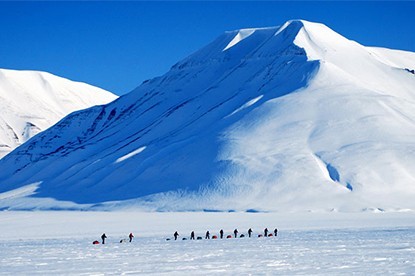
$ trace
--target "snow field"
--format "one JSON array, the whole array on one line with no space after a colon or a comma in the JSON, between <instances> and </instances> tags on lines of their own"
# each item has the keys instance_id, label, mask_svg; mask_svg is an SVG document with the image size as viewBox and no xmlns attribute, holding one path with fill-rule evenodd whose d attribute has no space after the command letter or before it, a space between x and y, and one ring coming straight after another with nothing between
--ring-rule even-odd
<instances>
[{"instance_id":1,"label":"snow field","mask_svg":"<svg viewBox=\"0 0 415 276\"><path fill-rule=\"evenodd\" d=\"M156 274L187 275L224 274L228 275L243 274L305 274L309 275L324 274L379 274L410 275L415 272L415 228L408 229L364 230L304 230L283 232L278 238L246 238L215 240L176 240L166 241L162 238L136 238L131 244L111 241L104 245L92 245L89 238L74 239L24 240L1 243L1 275L71 275L101 275Z\"/></svg>"},{"instance_id":2,"label":"snow field","mask_svg":"<svg viewBox=\"0 0 415 276\"><path fill-rule=\"evenodd\" d=\"M293 213L289 214L267 213L170 213L106 212L0 212L0 275L167 275L231 275L240 274L269 275L273 274L284 275L348 275L352 274L365 275L411 275L415 273L415 213ZM215 240L180 240L184 237L189 238L190 231L195 230L197 236L204 236L205 230L210 230L211 235L217 235L222 227L225 231L225 236L236 228L246 235L247 228L251 226L255 233L253 238L246 238ZM264 225L271 231L277 226L279 230L279 237L257 238L257 234L262 232ZM104 231L108 237L105 245L92 245L92 241L99 238ZM120 239L125 238L131 230L136 235L132 243L119 243ZM180 235L179 240L165 241L177 230Z\"/></svg>"}]
</instances>

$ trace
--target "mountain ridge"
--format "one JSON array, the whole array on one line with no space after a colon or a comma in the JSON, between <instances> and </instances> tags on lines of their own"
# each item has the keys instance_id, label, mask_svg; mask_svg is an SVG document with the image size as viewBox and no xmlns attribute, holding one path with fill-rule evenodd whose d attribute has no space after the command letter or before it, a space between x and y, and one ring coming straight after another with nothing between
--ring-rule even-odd
<instances>
[{"instance_id":1,"label":"mountain ridge","mask_svg":"<svg viewBox=\"0 0 415 276\"><path fill-rule=\"evenodd\" d=\"M46 72L25 70L20 70L0 69L0 92L2 115L0 116L1 126L0 142L2 150L0 153L0 158L9 152L17 146L28 140L36 134L49 127L68 114L73 111L89 107L96 104L104 104L113 100L117 97L111 93L84 83L71 81L61 77L56 76Z\"/></svg>"}]
</instances>

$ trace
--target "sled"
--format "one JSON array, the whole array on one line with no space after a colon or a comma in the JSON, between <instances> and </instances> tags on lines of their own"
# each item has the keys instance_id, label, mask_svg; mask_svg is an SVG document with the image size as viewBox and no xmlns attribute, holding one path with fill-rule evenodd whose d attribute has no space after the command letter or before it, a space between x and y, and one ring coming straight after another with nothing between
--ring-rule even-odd
<instances>
[{"instance_id":1,"label":"sled","mask_svg":"<svg viewBox=\"0 0 415 276\"><path fill-rule=\"evenodd\" d=\"M96 245L94 244L100 244L100 242L96 240L95 241L94 240L92 244Z\"/></svg>"}]
</instances>

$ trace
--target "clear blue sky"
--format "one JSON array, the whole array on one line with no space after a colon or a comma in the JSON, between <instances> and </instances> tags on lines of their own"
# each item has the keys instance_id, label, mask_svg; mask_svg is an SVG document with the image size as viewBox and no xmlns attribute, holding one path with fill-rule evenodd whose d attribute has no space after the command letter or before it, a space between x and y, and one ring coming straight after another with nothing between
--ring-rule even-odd
<instances>
[{"instance_id":1,"label":"clear blue sky","mask_svg":"<svg viewBox=\"0 0 415 276\"><path fill-rule=\"evenodd\" d=\"M108 90L120 95L130 91L140 84L143 80L164 74L176 62L207 44L225 31L250 27L278 26L291 19L302 19L323 23L348 38L369 46L376 46L415 51L415 2L297 2L245 2L201 2L173 2L0 2L0 68L38 70L45 71L74 80L86 82Z\"/></svg>"}]
</instances>

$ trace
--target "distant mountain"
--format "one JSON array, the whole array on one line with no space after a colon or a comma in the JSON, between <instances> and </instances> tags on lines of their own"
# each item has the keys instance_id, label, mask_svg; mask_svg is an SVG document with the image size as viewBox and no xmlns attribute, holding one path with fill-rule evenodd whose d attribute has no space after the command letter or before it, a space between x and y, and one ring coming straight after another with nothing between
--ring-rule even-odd
<instances>
[{"instance_id":1,"label":"distant mountain","mask_svg":"<svg viewBox=\"0 0 415 276\"><path fill-rule=\"evenodd\" d=\"M74 111L87 108L95 105L108 103L117 97L111 93L84 83L75 82L43 72L33 71L21 71L0 69L0 107L1 111L0 118L0 158L12 151L15 148L28 140L35 135L51 126L70 113Z\"/></svg>"},{"instance_id":2,"label":"distant mountain","mask_svg":"<svg viewBox=\"0 0 415 276\"><path fill-rule=\"evenodd\" d=\"M415 97L414 53L362 46L343 37L322 24L296 20L275 28L247 29L224 33L210 44L175 65L165 75L145 82L134 91L109 104L73 113L48 130L38 135L0 161L0 207L15 209L100 209L135 208L153 210L320 211L400 210L415 209Z\"/></svg>"}]
</instances>

